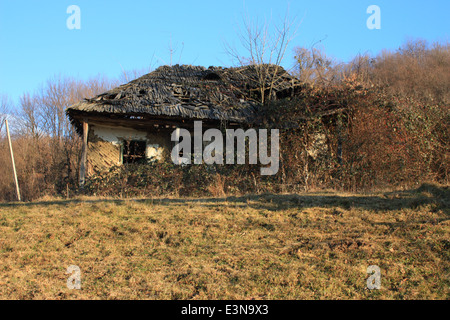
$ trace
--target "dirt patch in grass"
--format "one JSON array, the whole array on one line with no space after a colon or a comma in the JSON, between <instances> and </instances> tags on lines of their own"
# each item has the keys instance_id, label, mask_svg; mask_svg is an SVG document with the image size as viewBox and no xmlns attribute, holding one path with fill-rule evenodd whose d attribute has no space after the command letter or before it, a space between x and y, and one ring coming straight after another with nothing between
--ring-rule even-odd
<instances>
[{"instance_id":1,"label":"dirt patch in grass","mask_svg":"<svg viewBox=\"0 0 450 320\"><path fill-rule=\"evenodd\" d=\"M49 201L24 204L0 204L0 298L5 299L449 299L450 271L449 187L423 186L416 190L365 195L326 193L274 195L270 194L239 197L192 199L168 199ZM66 268L76 264L81 270L81 290L68 290ZM381 268L381 290L368 290L366 284L370 264Z\"/></svg>"}]
</instances>

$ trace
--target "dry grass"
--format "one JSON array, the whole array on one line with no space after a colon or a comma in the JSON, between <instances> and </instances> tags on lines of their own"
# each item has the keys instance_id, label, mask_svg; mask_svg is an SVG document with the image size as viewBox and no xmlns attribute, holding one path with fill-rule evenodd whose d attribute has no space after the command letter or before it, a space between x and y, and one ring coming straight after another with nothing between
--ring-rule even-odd
<instances>
[{"instance_id":1,"label":"dry grass","mask_svg":"<svg viewBox=\"0 0 450 320\"><path fill-rule=\"evenodd\" d=\"M190 199L112 200L43 201L25 204L0 204L0 298L9 299L449 299L449 230L449 187L428 185L416 190L365 195L347 195L331 193L320 193L293 195L267 195L221 198ZM374 264L381 267L381 290L366 290L367 267ZM82 290L71 290L66 287L68 265L78 265L81 270Z\"/></svg>"}]
</instances>

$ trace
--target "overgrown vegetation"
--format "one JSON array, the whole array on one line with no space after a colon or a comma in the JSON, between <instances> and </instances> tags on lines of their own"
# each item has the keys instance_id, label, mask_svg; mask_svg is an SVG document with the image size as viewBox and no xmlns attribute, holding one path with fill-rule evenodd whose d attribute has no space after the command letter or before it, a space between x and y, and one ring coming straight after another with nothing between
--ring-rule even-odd
<instances>
[{"instance_id":1,"label":"overgrown vegetation","mask_svg":"<svg viewBox=\"0 0 450 320\"><path fill-rule=\"evenodd\" d=\"M68 188L72 194L76 192L78 184L78 175L81 145L79 137L70 123L65 113L65 108L86 97L90 97L105 91L118 83L99 76L83 82L67 77L59 76L47 81L38 92L33 94L25 93L21 98L19 104L15 108L5 95L1 101L0 112L5 118L8 114L12 135L13 147L19 183L21 189L22 199L28 201L46 195L67 195ZM4 130L0 132L0 147L2 151L0 158L0 200L9 201L16 199L10 154L6 134Z\"/></svg>"},{"instance_id":2,"label":"overgrown vegetation","mask_svg":"<svg viewBox=\"0 0 450 320\"><path fill-rule=\"evenodd\" d=\"M299 64L294 73L305 83L301 94L281 100L265 99L264 117L256 120L259 126L281 129L280 172L274 177L260 177L255 166L226 166L222 168L206 166L176 167L167 163L154 163L147 166L114 168L92 179L84 193L123 196L176 194L185 196L198 195L214 195L313 190L322 188L356 192L393 188L409 188L427 182L449 183L450 100L450 47L449 43L429 45L422 40L407 42L396 52L384 52L375 57L359 55L348 64L338 64L319 50L300 48L295 51ZM108 89L117 83L99 77L86 82L60 77L52 78L36 95L24 94L15 112L16 126L12 137L23 200L31 200L46 195L78 195L78 174L80 151L80 141L64 114L65 108L85 97L91 97ZM0 144L3 151L0 157L0 199L7 202L15 199L12 171L5 134L1 131ZM10 114L13 108L9 100L2 96L0 114ZM333 116L326 110L339 110Z\"/></svg>"},{"instance_id":3,"label":"overgrown vegetation","mask_svg":"<svg viewBox=\"0 0 450 320\"><path fill-rule=\"evenodd\" d=\"M449 188L437 185L424 185L411 191L364 194L314 193L211 198L180 199L175 197L134 200L81 199L14 204L0 204L0 298L5 299L450 299ZM367 290L367 267L375 264L381 268L381 290ZM81 271L81 290L71 290L66 287L68 276L66 270L69 265L78 265Z\"/></svg>"},{"instance_id":4,"label":"overgrown vegetation","mask_svg":"<svg viewBox=\"0 0 450 320\"><path fill-rule=\"evenodd\" d=\"M94 178L89 185L90 194L113 195L143 196L169 194L215 196L267 192L295 192L307 190L330 189L355 192L396 188L407 188L416 187L424 182L431 181L447 184L449 163L449 127L450 113L447 105L439 104L432 105L401 94L393 95L388 87L360 82L356 73L336 85L315 87L307 83L297 96L267 103L259 118L254 121L265 128L280 128L280 170L276 176L261 176L256 165L199 166L177 167L170 163L153 163L146 166L126 166L112 169L109 173Z\"/></svg>"},{"instance_id":5,"label":"overgrown vegetation","mask_svg":"<svg viewBox=\"0 0 450 320\"><path fill-rule=\"evenodd\" d=\"M291 185L300 185L306 189L315 188L331 188L339 190L361 191L397 187L412 187L426 181L435 181L448 184L449 152L449 128L447 124L450 120L449 105L429 104L399 94L394 96L383 86L368 85L358 81L354 74L337 85L317 87L305 86L302 95L270 105L264 115L272 128L287 128L282 131L280 156L282 157L280 183ZM340 111L331 115L326 111L330 109Z\"/></svg>"}]
</instances>

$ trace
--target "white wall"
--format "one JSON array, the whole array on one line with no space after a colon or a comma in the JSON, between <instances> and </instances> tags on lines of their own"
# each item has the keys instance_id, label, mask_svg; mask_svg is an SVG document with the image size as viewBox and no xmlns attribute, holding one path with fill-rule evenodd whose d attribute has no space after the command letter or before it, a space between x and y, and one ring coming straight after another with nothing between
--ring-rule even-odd
<instances>
[{"instance_id":1,"label":"white wall","mask_svg":"<svg viewBox=\"0 0 450 320\"><path fill-rule=\"evenodd\" d=\"M145 132L136 130L131 128L106 126L102 125L91 124L90 128L96 136L105 141L117 146L121 146L124 140L137 140L146 141L146 155L148 159L155 158L161 160L163 156L163 147L159 144L152 140L152 134Z\"/></svg>"}]
</instances>

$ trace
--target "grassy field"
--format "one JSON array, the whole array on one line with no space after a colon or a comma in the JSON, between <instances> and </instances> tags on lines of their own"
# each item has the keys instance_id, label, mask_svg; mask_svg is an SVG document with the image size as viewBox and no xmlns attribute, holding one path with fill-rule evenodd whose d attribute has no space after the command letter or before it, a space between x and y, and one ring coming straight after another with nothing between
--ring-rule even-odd
<instances>
[{"instance_id":1,"label":"grassy field","mask_svg":"<svg viewBox=\"0 0 450 320\"><path fill-rule=\"evenodd\" d=\"M415 190L360 195L356 194L316 193L281 195L261 195L222 198L113 200L103 199L54 200L22 204L0 203L0 299L450 299L450 248L449 187L426 185ZM381 268L381 290L367 290L367 268L372 264ZM81 268L81 290L68 289L66 269L71 264Z\"/></svg>"}]
</instances>

